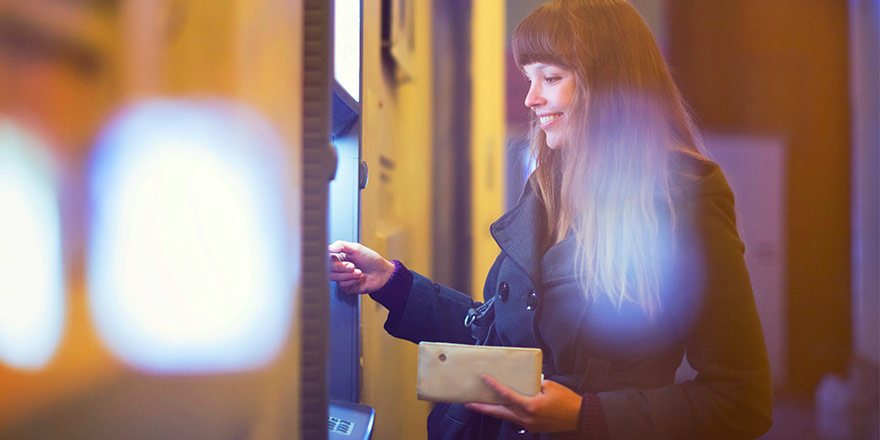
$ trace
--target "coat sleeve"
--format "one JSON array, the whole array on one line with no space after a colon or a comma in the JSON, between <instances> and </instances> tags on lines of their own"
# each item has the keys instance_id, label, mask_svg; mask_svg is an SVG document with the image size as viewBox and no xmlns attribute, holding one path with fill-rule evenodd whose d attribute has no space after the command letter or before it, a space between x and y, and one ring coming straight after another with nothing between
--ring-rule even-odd
<instances>
[{"instance_id":1,"label":"coat sleeve","mask_svg":"<svg viewBox=\"0 0 880 440\"><path fill-rule=\"evenodd\" d=\"M469 327L464 326L464 320L469 309L479 307L482 303L473 301L471 296L451 288L433 282L426 277L412 271L413 279L412 286L400 319L395 324L386 319L385 328L388 333L395 337L417 343L424 341L466 344L472 344L476 342ZM484 299L493 295L491 288L495 283L502 258L500 254L490 269L484 289Z\"/></svg>"},{"instance_id":2,"label":"coat sleeve","mask_svg":"<svg viewBox=\"0 0 880 440\"><path fill-rule=\"evenodd\" d=\"M418 343L423 341L468 344L474 344L470 328L464 326L464 319L469 309L478 307L479 303L474 302L470 296L442 285L434 283L429 279L413 271L413 278L412 286L400 319L396 326L386 324L385 328L392 336Z\"/></svg>"},{"instance_id":3,"label":"coat sleeve","mask_svg":"<svg viewBox=\"0 0 880 440\"><path fill-rule=\"evenodd\" d=\"M755 438L767 431L771 424L771 393L769 367L764 340L743 255L744 247L736 232L732 193L728 190L698 197L676 227L682 236L680 268L686 267L682 295L691 300L692 308L691 318L683 330L688 363L698 372L695 380L653 389L629 389L598 393L605 417L610 439L648 438L695 438L700 439Z\"/></svg>"}]
</instances>

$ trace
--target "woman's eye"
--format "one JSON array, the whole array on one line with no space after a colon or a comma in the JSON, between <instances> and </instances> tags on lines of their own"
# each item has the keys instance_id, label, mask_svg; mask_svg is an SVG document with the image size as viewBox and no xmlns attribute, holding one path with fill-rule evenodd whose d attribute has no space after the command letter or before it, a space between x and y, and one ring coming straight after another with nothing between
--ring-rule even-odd
<instances>
[{"instance_id":1,"label":"woman's eye","mask_svg":"<svg viewBox=\"0 0 880 440\"><path fill-rule=\"evenodd\" d=\"M562 78L558 77L546 77L545 80L547 83L552 84L556 83L557 82Z\"/></svg>"}]
</instances>

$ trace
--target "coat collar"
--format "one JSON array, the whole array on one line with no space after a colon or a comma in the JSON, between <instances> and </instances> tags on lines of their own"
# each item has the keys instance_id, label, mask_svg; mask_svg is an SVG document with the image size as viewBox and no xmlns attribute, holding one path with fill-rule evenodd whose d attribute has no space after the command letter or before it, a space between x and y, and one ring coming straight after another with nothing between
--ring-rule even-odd
<instances>
[{"instance_id":1,"label":"coat collar","mask_svg":"<svg viewBox=\"0 0 880 440\"><path fill-rule=\"evenodd\" d=\"M531 182L534 173L525 186L516 206L493 223L490 227L491 234L500 248L504 252L527 273L534 286L539 286L541 279L541 258L543 254L543 236L546 229L546 222L543 205L533 191Z\"/></svg>"}]
</instances>

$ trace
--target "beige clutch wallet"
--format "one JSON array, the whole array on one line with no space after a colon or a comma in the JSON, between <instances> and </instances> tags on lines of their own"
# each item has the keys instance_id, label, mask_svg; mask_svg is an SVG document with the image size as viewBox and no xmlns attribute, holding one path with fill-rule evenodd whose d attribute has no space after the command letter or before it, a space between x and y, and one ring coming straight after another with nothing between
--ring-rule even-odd
<instances>
[{"instance_id":1,"label":"beige clutch wallet","mask_svg":"<svg viewBox=\"0 0 880 440\"><path fill-rule=\"evenodd\" d=\"M479 378L483 374L491 376L499 382L524 395L535 396L540 390L542 355L541 349L527 348L465 345L457 344L421 342L419 346L418 371L418 399L423 400L446 402L474 402L499 404L503 403L495 392Z\"/></svg>"}]
</instances>

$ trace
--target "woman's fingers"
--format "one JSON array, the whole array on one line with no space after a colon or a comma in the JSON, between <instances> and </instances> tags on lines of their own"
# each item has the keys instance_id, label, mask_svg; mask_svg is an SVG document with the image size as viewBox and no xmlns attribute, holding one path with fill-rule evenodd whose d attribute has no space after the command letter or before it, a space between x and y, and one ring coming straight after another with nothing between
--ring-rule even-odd
<instances>
[{"instance_id":1,"label":"woman's fingers","mask_svg":"<svg viewBox=\"0 0 880 440\"><path fill-rule=\"evenodd\" d=\"M337 253L349 254L356 253L361 245L357 243L346 242L344 241L338 240L328 246L328 252L339 254Z\"/></svg>"},{"instance_id":2,"label":"woman's fingers","mask_svg":"<svg viewBox=\"0 0 880 440\"><path fill-rule=\"evenodd\" d=\"M354 263L348 262L332 262L329 267L331 272L347 272L360 271Z\"/></svg>"},{"instance_id":3,"label":"woman's fingers","mask_svg":"<svg viewBox=\"0 0 880 440\"><path fill-rule=\"evenodd\" d=\"M344 292L350 294L360 293L365 278L364 271L355 264L356 259L350 259L350 257L357 257L358 253L362 247L359 243L353 243L342 241L336 241L328 246L329 260L329 280L337 283L337 287Z\"/></svg>"},{"instance_id":4,"label":"woman's fingers","mask_svg":"<svg viewBox=\"0 0 880 440\"><path fill-rule=\"evenodd\" d=\"M329 280L337 282L343 282L355 280L358 281L362 278L360 273L343 273L331 272L329 275Z\"/></svg>"},{"instance_id":5,"label":"woman's fingers","mask_svg":"<svg viewBox=\"0 0 880 440\"><path fill-rule=\"evenodd\" d=\"M338 253L343 252L344 244L344 242L340 241L336 241L334 242L328 246L328 251L331 253Z\"/></svg>"},{"instance_id":6,"label":"woman's fingers","mask_svg":"<svg viewBox=\"0 0 880 440\"><path fill-rule=\"evenodd\" d=\"M487 404L481 403L466 403L465 407L470 410L479 412L493 417L510 421L516 423L521 423L520 417L516 413L506 406L502 405Z\"/></svg>"},{"instance_id":7,"label":"woman's fingers","mask_svg":"<svg viewBox=\"0 0 880 440\"><path fill-rule=\"evenodd\" d=\"M542 391L533 397L524 396L485 375L480 378L500 396L504 403L500 405L492 405L473 403L466 404L467 408L495 417L509 420L524 427L533 432L548 432L571 431L577 428L577 421L582 401L582 397L564 386L555 382L547 380L542 381Z\"/></svg>"},{"instance_id":8,"label":"woman's fingers","mask_svg":"<svg viewBox=\"0 0 880 440\"><path fill-rule=\"evenodd\" d=\"M528 398L519 394L519 393L500 383L488 375L482 375L481 380L498 394L506 403L519 406L524 408Z\"/></svg>"},{"instance_id":9,"label":"woman's fingers","mask_svg":"<svg viewBox=\"0 0 880 440\"><path fill-rule=\"evenodd\" d=\"M330 281L334 281L339 282L353 280L359 280L364 273L352 263L348 262L335 262L330 264L330 272L328 276Z\"/></svg>"},{"instance_id":10,"label":"woman's fingers","mask_svg":"<svg viewBox=\"0 0 880 440\"><path fill-rule=\"evenodd\" d=\"M363 274L358 268L353 271L345 272L331 272L327 275L330 281L344 281L349 280L358 279L362 278Z\"/></svg>"},{"instance_id":11,"label":"woman's fingers","mask_svg":"<svg viewBox=\"0 0 880 440\"><path fill-rule=\"evenodd\" d=\"M508 387L498 382L488 375L482 375L481 380L494 391L495 391L505 403L501 405L474 403L466 403L467 408L490 416L507 420L519 425L530 428L534 420L531 415L531 410L533 406L529 402L533 398L521 395Z\"/></svg>"},{"instance_id":12,"label":"woman's fingers","mask_svg":"<svg viewBox=\"0 0 880 440\"><path fill-rule=\"evenodd\" d=\"M347 293L352 294L358 293L358 291L362 282L359 278L358 280L351 280L338 282L338 287L342 290Z\"/></svg>"}]
</instances>

